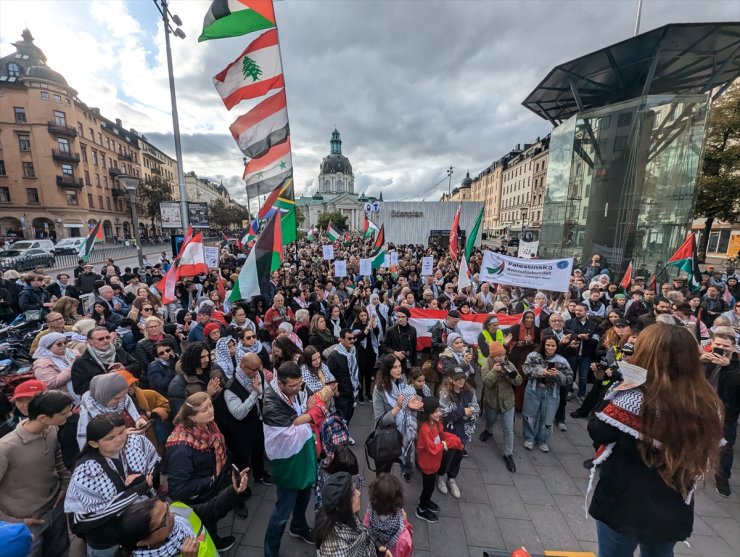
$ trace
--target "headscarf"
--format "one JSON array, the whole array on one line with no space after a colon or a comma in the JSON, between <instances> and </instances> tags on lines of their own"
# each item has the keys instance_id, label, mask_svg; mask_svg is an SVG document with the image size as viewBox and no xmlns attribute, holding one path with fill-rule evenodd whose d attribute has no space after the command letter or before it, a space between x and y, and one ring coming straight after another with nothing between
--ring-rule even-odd
<instances>
[{"instance_id":1,"label":"headscarf","mask_svg":"<svg viewBox=\"0 0 740 557\"><path fill-rule=\"evenodd\" d=\"M233 357L229 351L228 344L236 341L231 337L222 337L216 342L215 351L215 362L229 379L233 377L235 372L236 364L235 360L236 356L236 350Z\"/></svg>"},{"instance_id":2,"label":"headscarf","mask_svg":"<svg viewBox=\"0 0 740 557\"><path fill-rule=\"evenodd\" d=\"M39 341L39 345L33 355L33 360L38 360L44 358L50 359L54 365L61 373L70 368L74 360L68 357L65 349L65 354L61 356L53 353L50 349L52 345L58 341L66 338L65 334L53 332L42 337ZM68 393L72 396L75 406L79 406L81 401L81 397L73 391L71 380L67 382L66 389Z\"/></svg>"},{"instance_id":3,"label":"headscarf","mask_svg":"<svg viewBox=\"0 0 740 557\"><path fill-rule=\"evenodd\" d=\"M92 399L104 407L107 407L108 403L118 394L128 389L128 383L122 375L115 373L107 373L109 374L97 375L91 380L89 391ZM119 409L108 409L107 412L119 412Z\"/></svg>"}]
</instances>

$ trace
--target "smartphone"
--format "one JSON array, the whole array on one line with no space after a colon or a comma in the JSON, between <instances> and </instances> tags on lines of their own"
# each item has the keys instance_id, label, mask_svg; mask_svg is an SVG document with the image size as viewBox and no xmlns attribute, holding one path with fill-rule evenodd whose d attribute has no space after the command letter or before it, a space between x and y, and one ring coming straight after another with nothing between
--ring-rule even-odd
<instances>
[{"instance_id":1,"label":"smartphone","mask_svg":"<svg viewBox=\"0 0 740 557\"><path fill-rule=\"evenodd\" d=\"M238 476L240 475L240 471L236 465L235 464L231 464L232 468L235 474Z\"/></svg>"},{"instance_id":2,"label":"smartphone","mask_svg":"<svg viewBox=\"0 0 740 557\"><path fill-rule=\"evenodd\" d=\"M715 354L721 356L725 356L725 350L722 348L718 348L716 347L711 351Z\"/></svg>"},{"instance_id":3,"label":"smartphone","mask_svg":"<svg viewBox=\"0 0 740 557\"><path fill-rule=\"evenodd\" d=\"M142 426L137 426L137 428L136 429L140 431L144 430L151 426L152 421L147 421L147 422L141 425Z\"/></svg>"}]
</instances>

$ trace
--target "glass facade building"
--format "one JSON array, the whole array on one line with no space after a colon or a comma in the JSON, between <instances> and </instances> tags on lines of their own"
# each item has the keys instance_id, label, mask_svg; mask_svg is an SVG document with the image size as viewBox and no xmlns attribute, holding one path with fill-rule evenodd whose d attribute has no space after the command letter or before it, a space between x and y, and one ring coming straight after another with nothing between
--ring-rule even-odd
<instances>
[{"instance_id":1,"label":"glass facade building","mask_svg":"<svg viewBox=\"0 0 740 557\"><path fill-rule=\"evenodd\" d=\"M646 96L575 114L552 131L546 194L540 240L540 257L573 257L582 262L593 254L600 254L615 271L624 270L631 259L636 268L651 272L669 257L686 236L691 222L691 209L700 166L704 133L710 97L705 95L660 95Z\"/></svg>"}]
</instances>

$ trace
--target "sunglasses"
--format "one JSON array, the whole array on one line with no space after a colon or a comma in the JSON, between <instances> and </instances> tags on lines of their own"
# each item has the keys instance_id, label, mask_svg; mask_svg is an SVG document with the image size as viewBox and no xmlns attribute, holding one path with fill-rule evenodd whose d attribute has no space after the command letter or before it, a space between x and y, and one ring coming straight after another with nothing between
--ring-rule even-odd
<instances>
[{"instance_id":1,"label":"sunglasses","mask_svg":"<svg viewBox=\"0 0 740 557\"><path fill-rule=\"evenodd\" d=\"M157 354L159 356L163 356L172 352L172 349L168 348L166 348L161 351L158 351Z\"/></svg>"},{"instance_id":2,"label":"sunglasses","mask_svg":"<svg viewBox=\"0 0 740 557\"><path fill-rule=\"evenodd\" d=\"M106 336L94 338L91 338L91 340L100 341L105 340L109 340L112 338L111 335L106 335Z\"/></svg>"},{"instance_id":3,"label":"sunglasses","mask_svg":"<svg viewBox=\"0 0 740 557\"><path fill-rule=\"evenodd\" d=\"M249 340L254 339L257 337L254 335L250 335L248 336L244 336L245 340Z\"/></svg>"},{"instance_id":4,"label":"sunglasses","mask_svg":"<svg viewBox=\"0 0 740 557\"><path fill-rule=\"evenodd\" d=\"M62 340L54 343L54 346L65 346L68 344L66 340Z\"/></svg>"},{"instance_id":5,"label":"sunglasses","mask_svg":"<svg viewBox=\"0 0 740 557\"><path fill-rule=\"evenodd\" d=\"M355 337L345 337L345 340L352 342L355 342Z\"/></svg>"},{"instance_id":6,"label":"sunglasses","mask_svg":"<svg viewBox=\"0 0 740 557\"><path fill-rule=\"evenodd\" d=\"M151 307L144 307L143 306L142 311L153 311L153 308Z\"/></svg>"}]
</instances>

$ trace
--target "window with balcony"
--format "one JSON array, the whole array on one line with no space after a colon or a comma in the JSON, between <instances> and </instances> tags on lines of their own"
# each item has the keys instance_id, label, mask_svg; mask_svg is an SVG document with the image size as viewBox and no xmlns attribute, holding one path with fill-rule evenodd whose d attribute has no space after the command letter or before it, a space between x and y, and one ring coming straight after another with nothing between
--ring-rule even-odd
<instances>
[{"instance_id":1,"label":"window with balcony","mask_svg":"<svg viewBox=\"0 0 740 557\"><path fill-rule=\"evenodd\" d=\"M6 169L4 160L0 160L0 176L6 176Z\"/></svg>"},{"instance_id":2,"label":"window with balcony","mask_svg":"<svg viewBox=\"0 0 740 557\"><path fill-rule=\"evenodd\" d=\"M10 203L11 199L10 195L10 191L9 187L0 187L0 203Z\"/></svg>"},{"instance_id":3,"label":"window with balcony","mask_svg":"<svg viewBox=\"0 0 740 557\"><path fill-rule=\"evenodd\" d=\"M65 180L70 178L70 180L74 178L74 174L72 165L68 164L62 164L61 166L63 177L64 175Z\"/></svg>"},{"instance_id":4,"label":"window with balcony","mask_svg":"<svg viewBox=\"0 0 740 557\"><path fill-rule=\"evenodd\" d=\"M39 195L38 190L37 188L28 188L26 189L27 193L27 199L29 204L38 204L40 203L40 199Z\"/></svg>"},{"instance_id":5,"label":"window with balcony","mask_svg":"<svg viewBox=\"0 0 740 557\"><path fill-rule=\"evenodd\" d=\"M65 192L66 194L67 204L72 206L76 206L79 204L77 194L75 191L69 191L69 190Z\"/></svg>"},{"instance_id":6,"label":"window with balcony","mask_svg":"<svg viewBox=\"0 0 740 557\"><path fill-rule=\"evenodd\" d=\"M59 152L62 153L69 154L70 152L69 142L67 139L59 138L57 140Z\"/></svg>"},{"instance_id":7,"label":"window with balcony","mask_svg":"<svg viewBox=\"0 0 740 557\"><path fill-rule=\"evenodd\" d=\"M19 124L23 124L27 123L26 113L25 108L21 107L14 107L15 119L15 123Z\"/></svg>"},{"instance_id":8,"label":"window with balcony","mask_svg":"<svg viewBox=\"0 0 740 557\"><path fill-rule=\"evenodd\" d=\"M20 77L21 73L21 67L17 64L13 62L9 62L6 67L8 76L9 77Z\"/></svg>"},{"instance_id":9,"label":"window with balcony","mask_svg":"<svg viewBox=\"0 0 740 557\"><path fill-rule=\"evenodd\" d=\"M34 178L35 176L35 172L33 162L29 162L25 161L22 163L23 169L23 176L29 178Z\"/></svg>"},{"instance_id":10,"label":"window with balcony","mask_svg":"<svg viewBox=\"0 0 740 557\"><path fill-rule=\"evenodd\" d=\"M66 117L64 112L59 111L55 110L54 112L53 110L54 116L55 125L62 127L66 127Z\"/></svg>"}]
</instances>

